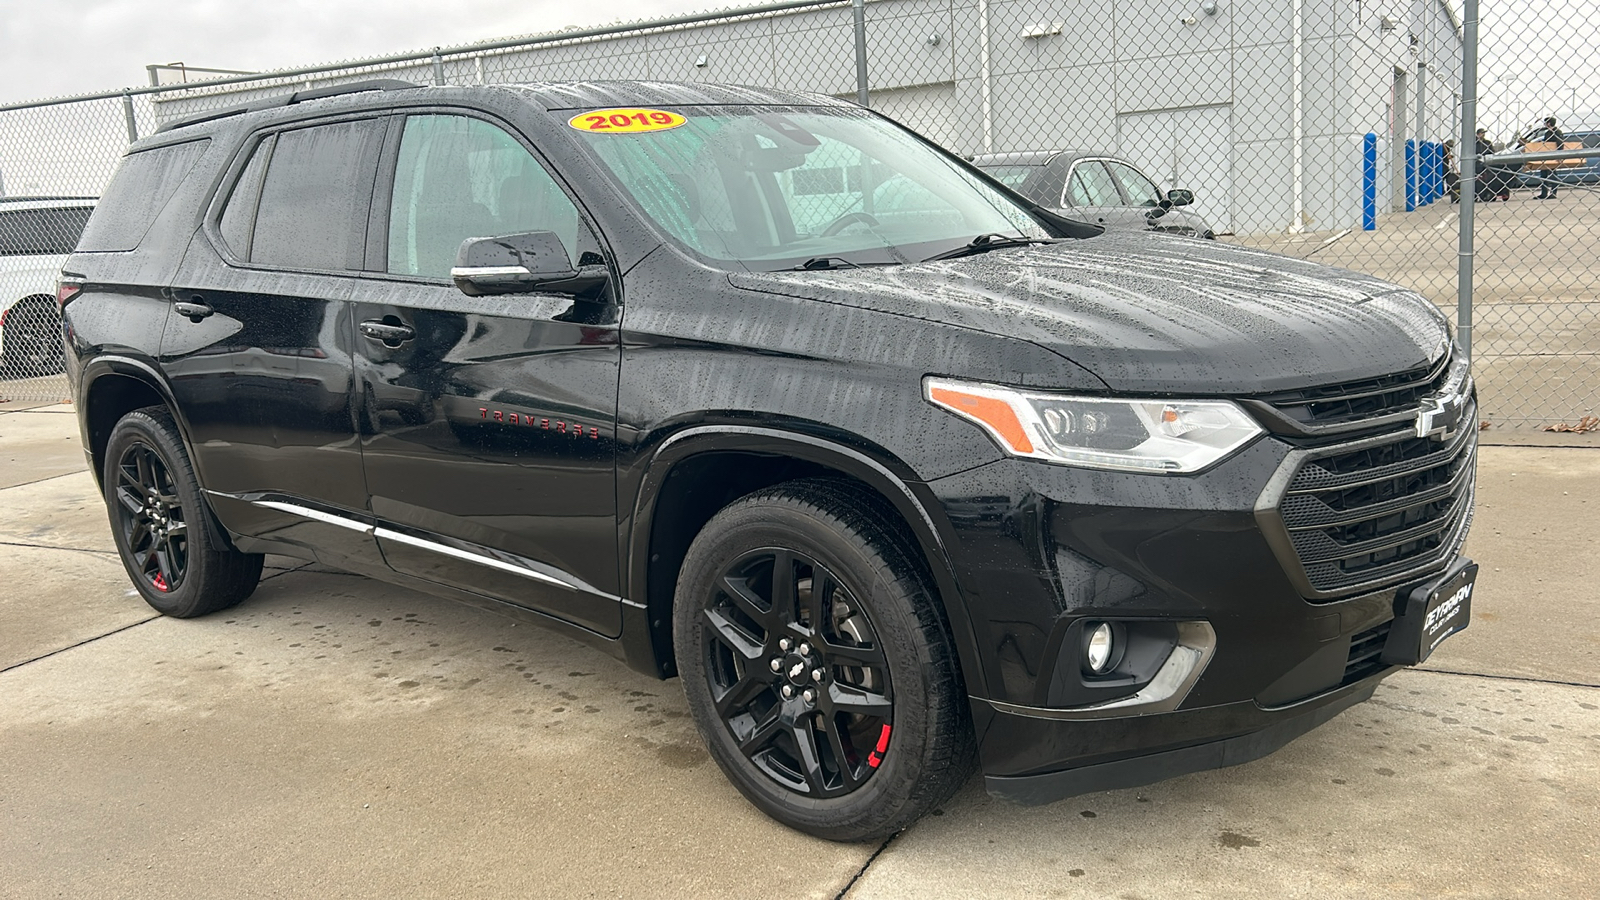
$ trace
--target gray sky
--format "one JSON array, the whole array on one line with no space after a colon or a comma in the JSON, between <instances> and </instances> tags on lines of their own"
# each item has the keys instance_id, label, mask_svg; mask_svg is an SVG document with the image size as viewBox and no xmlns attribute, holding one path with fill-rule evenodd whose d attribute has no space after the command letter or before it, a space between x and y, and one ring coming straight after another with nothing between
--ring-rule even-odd
<instances>
[{"instance_id":1,"label":"gray sky","mask_svg":"<svg viewBox=\"0 0 1600 900\"><path fill-rule=\"evenodd\" d=\"M192 66L253 70L284 68L532 33L684 13L722 4L706 0L607 0L601 3L566 0L379 0L4 0L0 20L0 104L147 84L146 64L180 61Z\"/></svg>"}]
</instances>

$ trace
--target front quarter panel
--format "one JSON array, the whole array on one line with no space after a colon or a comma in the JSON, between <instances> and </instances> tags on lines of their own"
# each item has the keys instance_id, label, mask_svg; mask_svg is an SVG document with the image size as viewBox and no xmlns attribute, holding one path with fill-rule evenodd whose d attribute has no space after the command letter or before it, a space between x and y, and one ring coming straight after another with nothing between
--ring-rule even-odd
<instances>
[{"instance_id":1,"label":"front quarter panel","mask_svg":"<svg viewBox=\"0 0 1600 900\"><path fill-rule=\"evenodd\" d=\"M930 405L922 397L922 376L936 374L984 380L1046 384L1069 389L1100 388L1085 371L1031 344L966 328L852 306L846 289L801 298L735 288L724 274L662 248L627 275L623 328L623 356L617 415L618 515L625 571L642 571L638 561L651 551L647 543L653 491L679 454L662 450L690 435L699 443L719 431L728 438L704 446L804 459L869 483L895 505L921 543L942 586L946 611L960 639L965 613L953 582L941 577L944 517L928 503L927 481L999 460L1003 454L979 428ZM968 645L960 649L970 689L981 694L984 681ZM636 581L629 594L643 600L645 587Z\"/></svg>"}]
</instances>

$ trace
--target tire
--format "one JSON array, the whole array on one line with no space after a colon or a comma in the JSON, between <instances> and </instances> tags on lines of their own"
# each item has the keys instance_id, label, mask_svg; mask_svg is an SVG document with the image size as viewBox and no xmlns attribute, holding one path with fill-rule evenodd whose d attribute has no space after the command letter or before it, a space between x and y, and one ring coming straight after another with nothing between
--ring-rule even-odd
<instances>
[{"instance_id":1,"label":"tire","mask_svg":"<svg viewBox=\"0 0 1600 900\"><path fill-rule=\"evenodd\" d=\"M61 333L61 318L54 306L54 299L45 297L27 297L15 304L6 316L3 346L0 353L14 377L35 377L59 374L64 371L63 339Z\"/></svg>"},{"instance_id":2,"label":"tire","mask_svg":"<svg viewBox=\"0 0 1600 900\"><path fill-rule=\"evenodd\" d=\"M772 818L802 832L837 841L877 840L903 829L955 792L972 772L973 740L965 690L942 616L911 541L891 514L860 500L861 490L830 479L807 479L779 485L741 498L717 513L692 542L680 571L673 616L675 653L691 713L712 756L738 790ZM789 571L787 592L773 572Z\"/></svg>"},{"instance_id":3,"label":"tire","mask_svg":"<svg viewBox=\"0 0 1600 900\"><path fill-rule=\"evenodd\" d=\"M150 606L167 616L188 619L231 607L248 597L259 581L264 557L214 545L212 524L175 422L164 407L150 407L126 414L113 428L106 448L103 478L104 494L117 551L135 587Z\"/></svg>"}]
</instances>

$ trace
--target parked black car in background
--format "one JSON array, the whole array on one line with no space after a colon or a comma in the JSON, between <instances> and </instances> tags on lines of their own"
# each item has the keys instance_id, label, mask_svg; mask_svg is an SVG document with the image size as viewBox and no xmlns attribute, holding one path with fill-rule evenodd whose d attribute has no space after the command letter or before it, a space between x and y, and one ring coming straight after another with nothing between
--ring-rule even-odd
<instances>
[{"instance_id":1,"label":"parked black car in background","mask_svg":"<svg viewBox=\"0 0 1600 900\"><path fill-rule=\"evenodd\" d=\"M1082 150L1056 150L981 154L968 158L979 168L1033 202L1069 218L1117 230L1149 230L1214 240L1215 232L1203 217L1186 207L1195 203L1194 193L1183 188L1164 191L1132 163L1110 155Z\"/></svg>"},{"instance_id":2,"label":"parked black car in background","mask_svg":"<svg viewBox=\"0 0 1600 900\"><path fill-rule=\"evenodd\" d=\"M205 615L249 596L268 552L311 559L551 626L662 678L679 674L701 735L731 782L762 810L797 829L844 841L892 834L947 798L980 762L991 792L1030 803L1254 759L1372 694L1378 681L1467 624L1474 566L1457 555L1471 519L1476 434L1472 383L1444 319L1423 297L1371 278L1259 252L1149 233L1107 232L1057 217L877 114L827 97L730 87L635 83L423 88L377 83L296 94L170 126L132 146L67 266L61 287L69 366L86 450L103 487L117 547L140 594L168 616Z\"/></svg>"}]
</instances>

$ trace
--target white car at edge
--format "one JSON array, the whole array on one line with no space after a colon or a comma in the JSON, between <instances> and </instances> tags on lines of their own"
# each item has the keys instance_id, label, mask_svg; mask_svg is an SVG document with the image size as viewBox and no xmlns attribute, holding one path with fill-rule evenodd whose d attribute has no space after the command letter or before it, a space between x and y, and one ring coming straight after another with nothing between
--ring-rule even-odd
<instances>
[{"instance_id":1,"label":"white car at edge","mask_svg":"<svg viewBox=\"0 0 1600 900\"><path fill-rule=\"evenodd\" d=\"M57 281L61 265L75 247L97 199L85 197L0 197L0 371L8 378L23 378L54 374L63 371L59 313L56 304Z\"/></svg>"}]
</instances>

